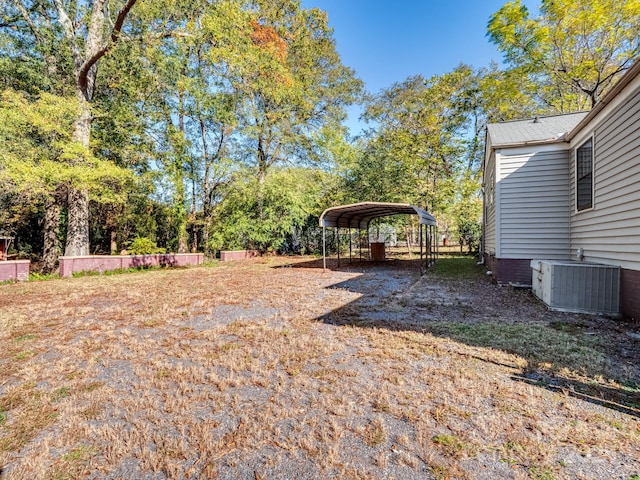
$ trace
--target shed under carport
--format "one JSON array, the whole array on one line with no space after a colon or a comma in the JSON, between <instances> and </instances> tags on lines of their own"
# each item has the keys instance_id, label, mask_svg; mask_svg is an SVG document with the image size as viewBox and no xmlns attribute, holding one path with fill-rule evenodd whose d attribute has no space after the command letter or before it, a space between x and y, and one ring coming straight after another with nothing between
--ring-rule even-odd
<instances>
[{"instance_id":1,"label":"shed under carport","mask_svg":"<svg viewBox=\"0 0 640 480\"><path fill-rule=\"evenodd\" d=\"M354 204L332 207L325 210L320 217L319 223L323 230L323 270L326 270L326 227L335 228L338 240L338 265L340 261L339 234L340 228L364 230L368 232L371 221L377 218L401 214L419 215L419 233L420 259L424 264L425 269L434 263L437 255L437 220L430 214L421 208L408 204L377 202L363 202Z\"/></svg>"}]
</instances>

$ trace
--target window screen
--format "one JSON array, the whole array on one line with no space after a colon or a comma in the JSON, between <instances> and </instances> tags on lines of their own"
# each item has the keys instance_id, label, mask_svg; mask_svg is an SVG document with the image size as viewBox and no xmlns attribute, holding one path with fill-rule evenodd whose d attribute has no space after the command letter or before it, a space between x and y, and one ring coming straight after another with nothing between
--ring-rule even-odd
<instances>
[{"instance_id":1,"label":"window screen","mask_svg":"<svg viewBox=\"0 0 640 480\"><path fill-rule=\"evenodd\" d=\"M592 208L593 204L593 141L590 139L576 150L576 176L577 182L576 186L577 196L577 210L579 211Z\"/></svg>"}]
</instances>

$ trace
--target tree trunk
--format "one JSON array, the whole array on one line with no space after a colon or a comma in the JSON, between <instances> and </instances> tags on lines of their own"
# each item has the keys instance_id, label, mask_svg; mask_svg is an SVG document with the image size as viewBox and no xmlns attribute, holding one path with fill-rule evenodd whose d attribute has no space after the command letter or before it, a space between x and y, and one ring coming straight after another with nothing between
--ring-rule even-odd
<instances>
[{"instance_id":1,"label":"tree trunk","mask_svg":"<svg viewBox=\"0 0 640 480\"><path fill-rule=\"evenodd\" d=\"M186 223L182 222L179 226L178 239L179 239L178 244L178 253L188 253L188 233L186 227Z\"/></svg>"},{"instance_id":2,"label":"tree trunk","mask_svg":"<svg viewBox=\"0 0 640 480\"><path fill-rule=\"evenodd\" d=\"M75 11L65 11L65 2L57 0L54 3L57 14L57 20L63 29L73 59L76 95L80 103L79 109L72 136L72 140L79 143L89 152L92 117L90 109L97 73L97 66L100 59L110 51L118 40L125 20L137 0L127 0L115 17L115 23L112 23L110 34L105 35L105 22L108 11L108 0L94 0L86 5L90 10L89 21L85 28L78 28L74 23ZM89 254L89 202L87 189L70 186L68 193L68 214L67 237L65 256L80 256ZM78 158L74 160L80 164L85 158ZM68 7L76 6L76 2L72 2Z\"/></svg>"},{"instance_id":3,"label":"tree trunk","mask_svg":"<svg viewBox=\"0 0 640 480\"><path fill-rule=\"evenodd\" d=\"M174 179L176 192L174 198L174 209L177 221L178 239L178 253L188 253L188 247L187 215L185 207L185 194L184 179L182 167L182 157L180 152L175 160L175 170Z\"/></svg>"},{"instance_id":4,"label":"tree trunk","mask_svg":"<svg viewBox=\"0 0 640 480\"><path fill-rule=\"evenodd\" d=\"M68 200L68 209L67 238L65 250L65 256L84 256L89 255L89 202L87 190L77 189L69 189Z\"/></svg>"},{"instance_id":5,"label":"tree trunk","mask_svg":"<svg viewBox=\"0 0 640 480\"><path fill-rule=\"evenodd\" d=\"M211 254L211 250L209 244L209 236L210 222L209 218L205 218L204 226L202 234L202 241L203 249L204 253L208 255Z\"/></svg>"},{"instance_id":6,"label":"tree trunk","mask_svg":"<svg viewBox=\"0 0 640 480\"><path fill-rule=\"evenodd\" d=\"M68 214L67 237L65 252L65 256L84 256L89 255L89 202L87 190L82 188L70 187L68 193ZM74 124L74 128L72 136L72 140L79 143L88 150L90 142L91 121L92 120L89 101L84 93L78 88L77 95L80 101L79 115ZM78 158L77 162L83 162L84 158Z\"/></svg>"},{"instance_id":7,"label":"tree trunk","mask_svg":"<svg viewBox=\"0 0 640 480\"><path fill-rule=\"evenodd\" d=\"M117 233L115 227L113 227L110 232L110 254L113 255L117 255L118 253L117 243L116 239Z\"/></svg>"},{"instance_id":8,"label":"tree trunk","mask_svg":"<svg viewBox=\"0 0 640 480\"><path fill-rule=\"evenodd\" d=\"M185 203L186 198L185 179L184 181L185 164L184 159L188 156L183 143L181 144L175 159L176 192L174 200L174 206L178 220L178 253L188 253L188 243L189 235L187 229L187 215ZM184 90L179 90L178 95L179 104L178 117L179 130L181 133L181 142L186 138L185 127L185 94ZM186 58L182 68L182 75L186 78Z\"/></svg>"},{"instance_id":9,"label":"tree trunk","mask_svg":"<svg viewBox=\"0 0 640 480\"><path fill-rule=\"evenodd\" d=\"M194 222L193 229L193 237L191 251L192 253L196 253L198 249L198 234L197 229L195 224Z\"/></svg>"},{"instance_id":10,"label":"tree trunk","mask_svg":"<svg viewBox=\"0 0 640 480\"><path fill-rule=\"evenodd\" d=\"M56 198L51 198L46 200L45 207L44 232L43 265L42 267L43 273L48 274L54 272L57 266L58 257L60 253L59 236L60 216L61 210L60 205Z\"/></svg>"},{"instance_id":11,"label":"tree trunk","mask_svg":"<svg viewBox=\"0 0 640 480\"><path fill-rule=\"evenodd\" d=\"M263 142L261 137L259 139L257 155L258 159L258 183L257 198L258 218L260 222L263 222L265 218L264 211L264 193L263 191L267 173L267 156L263 148Z\"/></svg>"}]
</instances>

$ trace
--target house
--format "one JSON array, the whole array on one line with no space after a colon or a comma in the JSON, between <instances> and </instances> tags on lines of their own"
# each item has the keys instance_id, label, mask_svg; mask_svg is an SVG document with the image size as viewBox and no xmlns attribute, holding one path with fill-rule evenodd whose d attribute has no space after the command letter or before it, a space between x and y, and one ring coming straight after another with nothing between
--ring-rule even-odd
<instances>
[{"instance_id":1,"label":"house","mask_svg":"<svg viewBox=\"0 0 640 480\"><path fill-rule=\"evenodd\" d=\"M640 60L631 68L591 111L492 124L487 127L487 138L483 167L484 217L482 250L486 264L499 283L532 284L531 259L585 262L619 267L620 311L626 317L640 320Z\"/></svg>"}]
</instances>

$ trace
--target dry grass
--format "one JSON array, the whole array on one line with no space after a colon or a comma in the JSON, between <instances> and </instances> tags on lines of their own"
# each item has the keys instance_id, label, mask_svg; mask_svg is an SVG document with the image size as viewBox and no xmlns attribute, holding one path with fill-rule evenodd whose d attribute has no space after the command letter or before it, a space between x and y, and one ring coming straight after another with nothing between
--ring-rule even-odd
<instances>
[{"instance_id":1,"label":"dry grass","mask_svg":"<svg viewBox=\"0 0 640 480\"><path fill-rule=\"evenodd\" d=\"M637 400L638 370L614 339L621 324L565 314L551 314L523 294L491 285L469 261L443 260L438 269L420 279L416 265L399 261L383 265L321 272L310 259L266 258L241 264L7 285L0 287L0 476L13 479L116 478L430 478L629 478L640 473L640 430L637 416L631 415ZM593 395L627 406L627 414L588 401ZM584 394L577 399L570 388Z\"/></svg>"}]
</instances>

